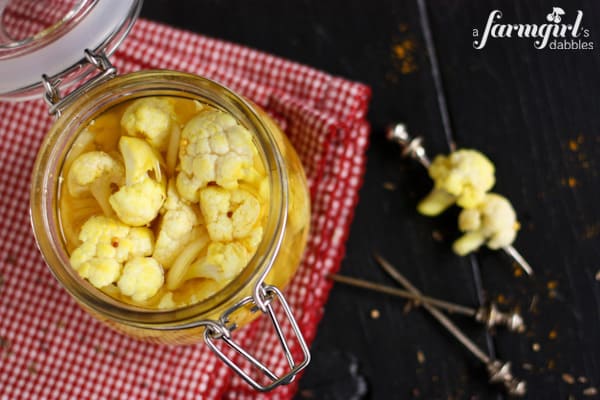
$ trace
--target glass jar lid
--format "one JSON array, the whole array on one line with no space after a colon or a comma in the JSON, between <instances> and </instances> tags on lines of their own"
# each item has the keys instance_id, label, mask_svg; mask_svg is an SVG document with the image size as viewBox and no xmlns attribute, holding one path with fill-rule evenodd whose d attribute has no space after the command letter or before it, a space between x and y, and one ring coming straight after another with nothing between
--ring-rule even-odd
<instances>
[{"instance_id":1,"label":"glass jar lid","mask_svg":"<svg viewBox=\"0 0 600 400\"><path fill-rule=\"evenodd\" d=\"M67 87L77 82L96 68L85 60L84 50L88 49L94 53L112 54L130 30L141 9L142 0L0 0L0 77L0 100L22 100L39 98L44 91L42 75L60 79L62 87Z\"/></svg>"}]
</instances>

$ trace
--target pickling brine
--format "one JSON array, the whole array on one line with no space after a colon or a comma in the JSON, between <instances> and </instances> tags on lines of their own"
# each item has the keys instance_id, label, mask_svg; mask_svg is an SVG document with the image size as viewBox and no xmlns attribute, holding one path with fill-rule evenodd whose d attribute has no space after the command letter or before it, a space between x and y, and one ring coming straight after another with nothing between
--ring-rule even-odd
<instances>
[{"instance_id":1,"label":"pickling brine","mask_svg":"<svg viewBox=\"0 0 600 400\"><path fill-rule=\"evenodd\" d=\"M62 169L59 202L60 222L71 265L80 276L105 293L121 301L148 308L169 309L194 304L214 294L236 277L254 255L262 237L269 206L269 182L263 161L250 132L228 113L194 100L174 97L158 96L131 100L108 109L89 122L81 131L66 157Z\"/></svg>"}]
</instances>

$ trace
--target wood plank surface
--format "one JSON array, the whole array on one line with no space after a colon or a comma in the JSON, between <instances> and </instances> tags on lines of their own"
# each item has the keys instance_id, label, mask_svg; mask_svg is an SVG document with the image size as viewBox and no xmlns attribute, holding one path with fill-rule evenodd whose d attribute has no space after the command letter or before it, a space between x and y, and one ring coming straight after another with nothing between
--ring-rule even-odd
<instances>
[{"instance_id":1,"label":"wood plank surface","mask_svg":"<svg viewBox=\"0 0 600 400\"><path fill-rule=\"evenodd\" d=\"M600 283L596 277L600 269L600 95L600 3L596 1L428 0L426 8L448 107L450 125L459 146L476 148L487 154L496 164L497 191L512 200L523 226L515 245L537 271L534 280L520 275L504 254L483 250L477 254L485 297L506 307L519 306L529 327L523 336L498 330L489 338L480 326L456 316L457 323L483 347L512 362L516 374L528 380L530 399L588 399L595 386L600 391ZM204 34L247 45L371 85L373 94L369 119L373 127L366 174L341 273L393 285L371 258L376 250L397 266L425 293L467 305L479 304L471 263L452 254L450 246L456 235L456 210L431 220L416 213L416 202L429 191L431 183L422 167L400 158L400 151L384 139L384 127L395 120L407 123L412 133L424 136L430 154L449 151L447 142L423 32L423 16L416 0L277 1L271 0L185 1L147 0L141 16ZM498 388L487 384L484 368L428 316L418 309L405 310L405 301L338 285L334 286L313 349L313 361L301 382L297 399L491 399L506 398ZM491 40L482 51L473 49L472 29L483 29L491 10L500 9L506 22L542 24L554 5L565 9L565 19L572 22L577 9L583 11L582 25L590 31L596 50L535 50L532 39L508 38Z\"/></svg>"}]
</instances>

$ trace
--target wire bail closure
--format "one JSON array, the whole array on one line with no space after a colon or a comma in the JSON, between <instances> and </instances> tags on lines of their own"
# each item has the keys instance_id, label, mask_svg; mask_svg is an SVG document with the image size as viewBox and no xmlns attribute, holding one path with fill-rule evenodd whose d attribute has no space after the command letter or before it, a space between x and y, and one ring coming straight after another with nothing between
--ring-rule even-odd
<instances>
[{"instance_id":1,"label":"wire bail closure","mask_svg":"<svg viewBox=\"0 0 600 400\"><path fill-rule=\"evenodd\" d=\"M260 288L262 304L265 308L264 312L252 296L248 296L226 311L217 322L213 321L205 327L204 340L211 350L243 379L255 389L264 392L269 391L281 385L289 384L294 380L296 375L310 363L310 352L291 310L282 292L274 286L261 284ZM242 347L231 337L231 333L237 326L230 324L229 317L240 308L251 306L251 311L256 312L260 311L268 315L274 327L288 363L289 369L285 375L279 376ZM303 354L302 361L296 362L291 352L288 342L273 308L273 303L276 299L280 304L286 317L292 328L295 338L300 345ZM222 339L229 347L249 361L251 365L261 371L269 380L269 384L261 384L233 360L217 347L215 341Z\"/></svg>"},{"instance_id":2,"label":"wire bail closure","mask_svg":"<svg viewBox=\"0 0 600 400\"><path fill-rule=\"evenodd\" d=\"M49 106L49 114L57 116L60 116L63 109L92 87L114 77L117 73L117 69L111 63L103 50L97 53L85 48L84 53L85 59L81 61L82 66L87 63L91 65L100 71L97 75L87 81L67 95L62 98L59 86L62 81L62 74L49 78L46 74L42 74L42 81L45 91L44 99Z\"/></svg>"}]
</instances>

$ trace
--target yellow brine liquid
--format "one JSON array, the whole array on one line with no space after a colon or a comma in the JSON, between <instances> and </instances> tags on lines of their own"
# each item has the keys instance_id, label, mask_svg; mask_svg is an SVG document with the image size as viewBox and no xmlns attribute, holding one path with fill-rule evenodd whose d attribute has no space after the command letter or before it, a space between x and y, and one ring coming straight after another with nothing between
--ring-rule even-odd
<instances>
[{"instance_id":1,"label":"yellow brine liquid","mask_svg":"<svg viewBox=\"0 0 600 400\"><path fill-rule=\"evenodd\" d=\"M252 134L228 113L191 99L161 96L142 98L124 102L103 112L82 129L66 157L61 173L59 211L64 239L72 268L92 285L118 300L131 304L154 309L171 309L199 302L219 291L240 273L254 255L262 239L269 208L269 184L268 175ZM304 185L292 182L303 178L299 163L290 177L290 210L297 210L287 219L299 229L297 243L304 243L308 229L308 202ZM294 250L284 248L291 268L295 269L300 257ZM293 271L282 271L281 283L287 283Z\"/></svg>"}]
</instances>

